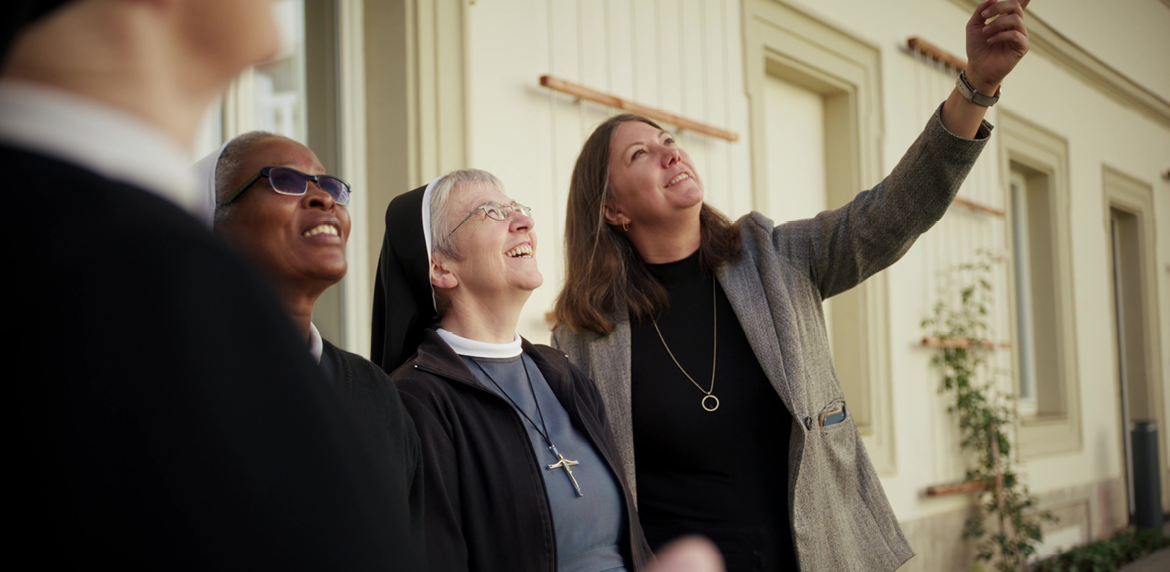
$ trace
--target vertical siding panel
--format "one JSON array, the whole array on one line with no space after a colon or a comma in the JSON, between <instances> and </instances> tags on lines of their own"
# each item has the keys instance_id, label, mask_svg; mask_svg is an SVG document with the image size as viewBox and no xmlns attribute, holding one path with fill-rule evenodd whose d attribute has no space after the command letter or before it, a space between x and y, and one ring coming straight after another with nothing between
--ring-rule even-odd
<instances>
[{"instance_id":1,"label":"vertical siding panel","mask_svg":"<svg viewBox=\"0 0 1170 572\"><path fill-rule=\"evenodd\" d=\"M727 105L723 68L725 42L724 38L722 2L714 0L702 0L700 47L702 59L703 102L703 120L726 129L729 125L725 109ZM730 217L736 214L731 212L733 191L728 173L729 167L729 155L728 142L720 139L706 137L707 167L704 179L707 201Z\"/></svg>"},{"instance_id":2,"label":"vertical siding panel","mask_svg":"<svg viewBox=\"0 0 1170 572\"><path fill-rule=\"evenodd\" d=\"M607 0L608 8L608 23L609 29L607 58L608 58L610 93L627 99L636 100L633 72L635 60L631 20L631 0Z\"/></svg>"},{"instance_id":3,"label":"vertical siding panel","mask_svg":"<svg viewBox=\"0 0 1170 572\"><path fill-rule=\"evenodd\" d=\"M661 101L659 83L657 31L658 27L656 5L658 0L632 0L631 13L631 40L634 60L632 68L635 98L641 103L653 106L659 106Z\"/></svg>"},{"instance_id":4,"label":"vertical siding panel","mask_svg":"<svg viewBox=\"0 0 1170 572\"><path fill-rule=\"evenodd\" d=\"M549 187L532 190L537 194L547 198L542 204L548 205L538 214L539 264L545 279L543 287L536 290L525 307L526 316L521 326L532 341L548 341L549 326L544 320L544 314L550 310L564 278L563 245L564 225L571 172L581 140L579 104L574 103L574 98L557 92L548 91L547 96L550 107L550 128L545 138L523 143L521 148L551 163L552 181ZM544 25L548 40L553 46L551 74L582 84L578 14L576 2L561 0L546 0L548 22ZM501 62L495 66L505 68L508 64Z\"/></svg>"},{"instance_id":5,"label":"vertical siding panel","mask_svg":"<svg viewBox=\"0 0 1170 572\"><path fill-rule=\"evenodd\" d=\"M581 82L580 65L578 54L578 37L577 8L575 2L566 2L562 0L548 0L546 5L550 16L548 22L552 49L551 54L551 74L576 82Z\"/></svg>"},{"instance_id":6,"label":"vertical siding panel","mask_svg":"<svg viewBox=\"0 0 1170 572\"><path fill-rule=\"evenodd\" d=\"M606 93L610 88L607 71L608 37L608 23L605 12L607 2L603 0L577 0L579 37L578 46L581 71L580 82L589 87Z\"/></svg>"},{"instance_id":7,"label":"vertical siding panel","mask_svg":"<svg viewBox=\"0 0 1170 572\"><path fill-rule=\"evenodd\" d=\"M606 0L577 0L578 12L578 26L580 38L578 46L582 83L588 87L607 93L610 89L608 66L609 33L606 12L607 4ZM594 127L608 116L610 108L592 102L581 100L578 105L578 119L581 141L588 137Z\"/></svg>"},{"instance_id":8,"label":"vertical siding panel","mask_svg":"<svg viewBox=\"0 0 1170 572\"><path fill-rule=\"evenodd\" d=\"M706 123L704 88L706 81L703 71L705 59L702 50L702 0L680 0L679 31L681 102L680 110L683 116ZM682 143L691 155L701 176L710 173L709 148L709 136L689 131L680 132Z\"/></svg>"},{"instance_id":9,"label":"vertical siding panel","mask_svg":"<svg viewBox=\"0 0 1170 572\"><path fill-rule=\"evenodd\" d=\"M683 94L681 111L684 116L706 122L710 120L706 113L706 100L704 87L706 83L703 47L703 0L680 0L680 29L681 71L680 76ZM700 137L699 133L692 136Z\"/></svg>"},{"instance_id":10,"label":"vertical siding panel","mask_svg":"<svg viewBox=\"0 0 1170 572\"><path fill-rule=\"evenodd\" d=\"M683 84L681 80L682 66L682 55L680 47L680 0L658 0L658 15L659 59L658 66L660 86L660 107L672 112L681 112Z\"/></svg>"},{"instance_id":11,"label":"vertical siding panel","mask_svg":"<svg viewBox=\"0 0 1170 572\"><path fill-rule=\"evenodd\" d=\"M731 190L730 217L736 218L754 209L753 196L752 166L750 160L750 145L751 137L744 83L743 37L740 4L739 0L723 0L723 15L721 24L723 28L723 47L724 53L723 78L728 104L725 110L728 128L739 133L740 137L738 142L728 147L729 156L728 183ZM747 65L763 65L763 62L747 62Z\"/></svg>"}]
</instances>

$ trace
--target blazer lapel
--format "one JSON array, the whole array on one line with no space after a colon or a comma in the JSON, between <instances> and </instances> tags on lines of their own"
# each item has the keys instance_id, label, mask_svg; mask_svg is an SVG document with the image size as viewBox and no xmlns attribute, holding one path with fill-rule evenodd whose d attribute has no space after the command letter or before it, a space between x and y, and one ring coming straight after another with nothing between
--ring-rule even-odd
<instances>
[{"instance_id":1,"label":"blazer lapel","mask_svg":"<svg viewBox=\"0 0 1170 572\"><path fill-rule=\"evenodd\" d=\"M627 482L636 503L636 479L633 460L634 448L632 430L631 379L631 332L628 318L617 322L615 330L608 336L599 336L591 342L589 353L590 374L603 400L619 453L623 457ZM619 315L626 316L626 311L623 303Z\"/></svg>"},{"instance_id":2,"label":"blazer lapel","mask_svg":"<svg viewBox=\"0 0 1170 572\"><path fill-rule=\"evenodd\" d=\"M717 277L763 370L791 414L795 416L792 391L787 381L783 357L778 340L773 319L760 277L750 251L745 247L738 260L722 265L717 271Z\"/></svg>"}]
</instances>

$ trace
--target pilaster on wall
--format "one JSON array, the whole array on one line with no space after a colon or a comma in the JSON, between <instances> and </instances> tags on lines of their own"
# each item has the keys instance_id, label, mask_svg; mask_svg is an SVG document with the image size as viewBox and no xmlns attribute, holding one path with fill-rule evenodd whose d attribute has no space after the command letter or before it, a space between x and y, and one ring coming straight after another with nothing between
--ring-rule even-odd
<instances>
[{"instance_id":1,"label":"pilaster on wall","mask_svg":"<svg viewBox=\"0 0 1170 572\"><path fill-rule=\"evenodd\" d=\"M354 188L368 190L368 156L366 142L366 108L364 74L365 65L363 20L364 10L363 0L338 0L336 33L338 77L337 151L339 158L338 171L346 174ZM345 303L343 307L347 350L369 356L371 288L374 269L365 264L371 250L377 251L378 238L372 237L369 231L370 198L368 192L354 193L351 199L351 233L347 246L347 260L351 260L343 286Z\"/></svg>"},{"instance_id":2,"label":"pilaster on wall","mask_svg":"<svg viewBox=\"0 0 1170 572\"><path fill-rule=\"evenodd\" d=\"M367 254L368 282L372 286L383 237L385 208L394 197L423 184L440 174L468 166L466 44L466 5L464 0L364 0L363 26L364 38L364 80L367 195L366 227L370 246Z\"/></svg>"},{"instance_id":3,"label":"pilaster on wall","mask_svg":"<svg viewBox=\"0 0 1170 572\"><path fill-rule=\"evenodd\" d=\"M838 208L848 203L860 190L871 187L883 178L881 155L882 123L880 49L784 1L752 0L743 4L745 80L753 124L763 125L768 112L763 87L769 76L800 86L823 97L824 106L826 208ZM890 324L887 279L883 272L850 291L836 296L831 320L835 370L871 460L880 475L890 475L896 472L896 463L889 338ZM753 128L750 134L752 161L753 208L769 216L778 217L769 185L770 170L767 129Z\"/></svg>"}]
</instances>

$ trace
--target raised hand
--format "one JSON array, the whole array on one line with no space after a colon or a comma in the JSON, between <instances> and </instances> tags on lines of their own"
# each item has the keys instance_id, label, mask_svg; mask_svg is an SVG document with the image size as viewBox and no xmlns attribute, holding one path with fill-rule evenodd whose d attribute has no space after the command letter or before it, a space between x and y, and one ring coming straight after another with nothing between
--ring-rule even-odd
<instances>
[{"instance_id":1,"label":"raised hand","mask_svg":"<svg viewBox=\"0 0 1170 572\"><path fill-rule=\"evenodd\" d=\"M968 80L977 91L989 96L994 94L1003 80L1012 70L1029 49L1029 38L1024 22L1024 10L1031 0L985 0L976 9L966 26L966 46L968 62L966 73Z\"/></svg>"}]
</instances>

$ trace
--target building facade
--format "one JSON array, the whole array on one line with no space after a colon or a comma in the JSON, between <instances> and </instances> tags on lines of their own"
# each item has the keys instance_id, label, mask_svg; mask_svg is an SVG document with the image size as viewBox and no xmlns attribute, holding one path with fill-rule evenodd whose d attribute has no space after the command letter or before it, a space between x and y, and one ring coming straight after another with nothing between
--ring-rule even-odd
<instances>
[{"instance_id":1,"label":"building facade","mask_svg":"<svg viewBox=\"0 0 1170 572\"><path fill-rule=\"evenodd\" d=\"M667 124L694 159L710 203L734 219L755 209L779 223L842 205L889 172L952 88L957 70L934 50L910 47L911 37L963 58L964 25L977 2L969 0L912 0L897 4L849 0L279 0L277 10L287 39L278 60L246 72L210 113L196 154L213 150L226 136L262 127L308 143L331 171L354 184L348 277L321 300L315 322L337 344L368 355L371 294L387 203L395 196L453 169L475 166L500 176L510 197L534 208L544 286L534 293L521 320L520 331L535 342L548 342L551 324L546 320L564 276L562 243L569 178L577 153L592 129L618 109L541 86L546 75L734 133L735 141ZM960 535L973 499L968 495L929 496L928 488L964 479L957 424L948 414L921 324L954 266L973 261L980 250L994 254L991 325L998 344L987 373L1003 391L1015 395L1021 422L1012 429L1019 462L1041 504L1061 518L1046 528L1045 552L1108 536L1132 514L1128 426L1151 419L1159 431L1164 512L1170 512L1170 386L1170 121L1170 1L1132 0L1103 7L1087 0L1034 3L1026 20L1033 49L1004 84L1002 100L987 116L997 129L950 212L894 266L825 305L838 374L891 503L917 554L906 570L963 570L973 554Z\"/></svg>"}]
</instances>

